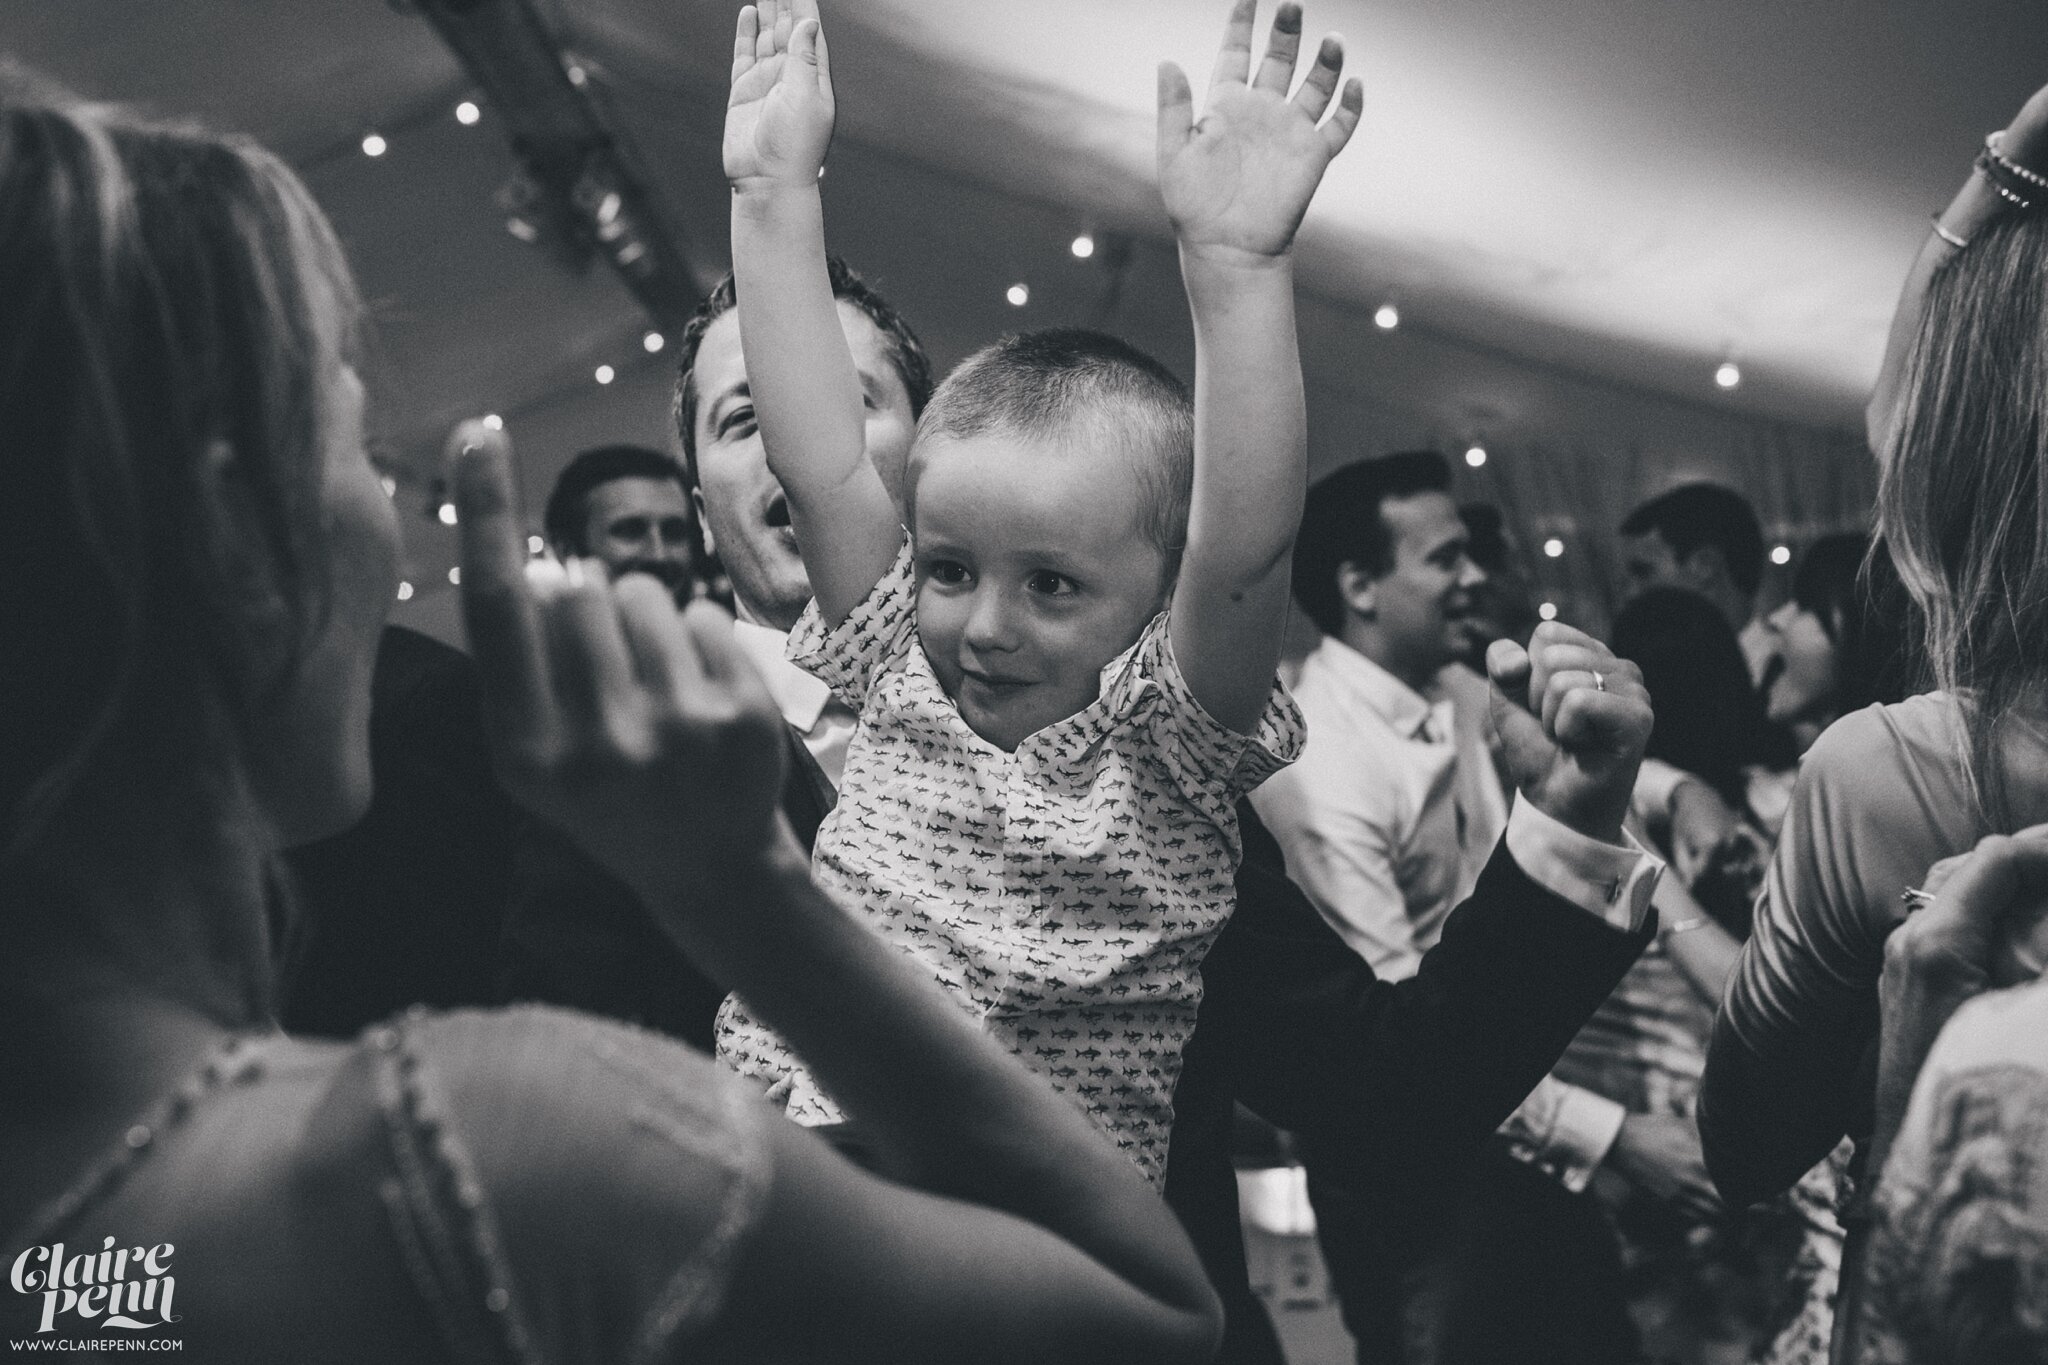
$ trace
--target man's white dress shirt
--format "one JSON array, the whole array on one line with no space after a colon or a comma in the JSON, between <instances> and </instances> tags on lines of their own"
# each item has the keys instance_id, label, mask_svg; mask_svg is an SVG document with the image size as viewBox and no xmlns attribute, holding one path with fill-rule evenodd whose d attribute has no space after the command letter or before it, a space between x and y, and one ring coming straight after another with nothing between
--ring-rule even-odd
<instances>
[{"instance_id":1,"label":"man's white dress shirt","mask_svg":"<svg viewBox=\"0 0 2048 1365\"><path fill-rule=\"evenodd\" d=\"M772 699L788 724L799 736L834 790L841 784L847 748L858 719L852 710L835 698L827 684L786 659L787 633L737 618L734 623L735 642L762 676Z\"/></svg>"},{"instance_id":2,"label":"man's white dress shirt","mask_svg":"<svg viewBox=\"0 0 2048 1365\"><path fill-rule=\"evenodd\" d=\"M1585 839L1522 801L1509 812L1486 738L1487 720L1477 704L1455 705L1452 697L1484 697L1473 676L1440 676L1431 696L1420 695L1361 652L1327 637L1303 661L1293 692L1308 724L1308 740L1297 762L1275 774L1249 798L1285 853L1288 873L1345 941L1386 980L1405 980L1440 936L1445 918L1468 894L1505 830L1511 852L1531 878L1627 931L1639 922L1661 864L1639 853ZM1601 1095L1546 1078L1501 1129L1515 1151L1575 1191L1583 1189L1618 1134L1625 1110Z\"/></svg>"}]
</instances>

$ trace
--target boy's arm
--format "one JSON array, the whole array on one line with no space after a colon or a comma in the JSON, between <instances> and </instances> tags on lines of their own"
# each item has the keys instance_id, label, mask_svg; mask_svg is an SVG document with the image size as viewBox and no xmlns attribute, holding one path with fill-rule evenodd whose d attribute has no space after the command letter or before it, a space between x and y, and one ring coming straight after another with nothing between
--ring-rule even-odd
<instances>
[{"instance_id":1,"label":"boy's arm","mask_svg":"<svg viewBox=\"0 0 2048 1365\"><path fill-rule=\"evenodd\" d=\"M1346 143L1361 116L1362 90L1355 79L1346 85L1334 116L1317 126L1338 86L1343 51L1336 37L1324 38L1313 66L1292 102L1287 95L1301 37L1300 5L1282 4L1257 75L1250 72L1255 0L1237 0L1199 124L1186 75L1170 62L1159 70L1159 159L1161 192L1178 241L1196 340L1194 483L1185 552L1175 589L1171 643L1193 693L1219 722L1243 733L1254 729L1271 687L1285 628L1292 544L1300 519L1306 483L1305 409L1293 303L1290 249L1295 231L1328 162Z\"/></svg>"},{"instance_id":2,"label":"boy's arm","mask_svg":"<svg viewBox=\"0 0 2048 1365\"><path fill-rule=\"evenodd\" d=\"M724 142L724 166L733 190L732 249L743 353L762 442L772 471L784 489L815 597L827 624L837 624L862 600L894 562L903 536L898 511L866 455L863 396L828 278L818 178L835 119L829 61L813 0L765 0L740 10Z\"/></svg>"}]
</instances>

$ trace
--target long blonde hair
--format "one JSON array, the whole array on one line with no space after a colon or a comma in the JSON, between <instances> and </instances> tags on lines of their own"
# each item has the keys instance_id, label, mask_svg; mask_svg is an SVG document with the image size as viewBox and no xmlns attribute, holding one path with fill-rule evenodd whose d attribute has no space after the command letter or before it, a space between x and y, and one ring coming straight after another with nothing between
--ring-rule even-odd
<instances>
[{"instance_id":1,"label":"long blonde hair","mask_svg":"<svg viewBox=\"0 0 2048 1365\"><path fill-rule=\"evenodd\" d=\"M2011 214L1982 232L1939 271L1931 283L1909 364L1906 403L1879 490L1878 519L1906 585L1923 610L1926 663L1936 682L1960 701L1964 718L1961 747L1980 815L1992 829L2006 829L2012 817L2000 737L2009 720L2040 707L2048 677L2048 214Z\"/></svg>"},{"instance_id":2,"label":"long blonde hair","mask_svg":"<svg viewBox=\"0 0 2048 1365\"><path fill-rule=\"evenodd\" d=\"M328 601L319 506L326 368L352 355L359 303L333 232L294 173L255 143L66 100L0 69L0 509L0 865L31 850L56 811L90 779L118 782L239 741L239 721L268 689L285 686ZM224 478L262 514L260 544L232 534L219 505Z\"/></svg>"}]
</instances>

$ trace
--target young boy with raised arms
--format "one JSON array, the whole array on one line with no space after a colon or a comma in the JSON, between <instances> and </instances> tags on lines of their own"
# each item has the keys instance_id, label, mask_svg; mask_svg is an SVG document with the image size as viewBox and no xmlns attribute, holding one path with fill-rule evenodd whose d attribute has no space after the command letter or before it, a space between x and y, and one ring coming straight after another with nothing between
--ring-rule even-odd
<instances>
[{"instance_id":1,"label":"young boy with raised arms","mask_svg":"<svg viewBox=\"0 0 2048 1365\"><path fill-rule=\"evenodd\" d=\"M1174 1081L1200 998L1199 962L1234 905L1235 801L1299 751L1300 716L1274 679L1288 607L1290 554L1305 491L1304 399L1294 320L1290 247L1314 189L1361 117L1357 80L1338 91L1343 49L1330 36L1290 99L1302 12L1285 3L1254 72L1252 0L1235 4L1199 121L1187 77L1170 63L1159 69L1158 180L1178 244L1197 345L1193 395L1151 358L1108 336L1069 330L1010 337L968 358L927 405L899 490L889 489L864 454L863 397L829 290L818 180L835 118L829 56L812 0L765 0L740 14L723 156L733 191L733 249L742 342L764 448L785 493L816 597L790 639L791 657L829 683L860 715L837 806L818 834L814 871L839 901L932 971L981 1022L1098 1122L1155 1182L1163 1171ZM789 1113L801 1122L834 1122L840 1113L783 1044L733 998L720 1015L719 1056L745 1073L790 1084Z\"/></svg>"}]
</instances>

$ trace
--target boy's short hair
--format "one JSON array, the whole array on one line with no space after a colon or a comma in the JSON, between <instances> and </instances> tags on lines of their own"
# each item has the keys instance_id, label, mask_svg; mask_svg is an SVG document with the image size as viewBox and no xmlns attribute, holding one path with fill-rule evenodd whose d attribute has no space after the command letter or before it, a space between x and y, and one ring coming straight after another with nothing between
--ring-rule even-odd
<instances>
[{"instance_id":1,"label":"boy's short hair","mask_svg":"<svg viewBox=\"0 0 2048 1365\"><path fill-rule=\"evenodd\" d=\"M1735 491L1714 483L1696 482L1678 486L1640 505L1621 524L1621 535L1633 538L1655 532L1670 548L1675 558L1683 562L1702 546L1712 546L1720 550L1734 586L1746 596L1755 596L1760 586L1764 562L1764 546L1760 524L1750 503Z\"/></svg>"},{"instance_id":2,"label":"boy's short hair","mask_svg":"<svg viewBox=\"0 0 2048 1365\"><path fill-rule=\"evenodd\" d=\"M588 555L592 552L587 540L588 496L597 488L620 479L635 477L674 481L686 495L691 491L683 469L672 457L649 448L627 444L613 444L589 449L579 453L559 475L545 506L543 525L545 538L558 554Z\"/></svg>"},{"instance_id":3,"label":"boy's short hair","mask_svg":"<svg viewBox=\"0 0 2048 1365\"><path fill-rule=\"evenodd\" d=\"M953 370L935 392L918 426L918 443L937 437L960 439L1001 431L1032 437L1052 436L1087 424L1131 456L1143 499L1141 530L1166 558L1166 584L1173 582L1185 543L1193 478L1193 404L1188 388L1160 362L1118 338L1084 328L1058 328L1007 337L975 353ZM915 474L905 488L914 506Z\"/></svg>"},{"instance_id":4,"label":"boy's short hair","mask_svg":"<svg viewBox=\"0 0 2048 1365\"><path fill-rule=\"evenodd\" d=\"M1394 538L1380 511L1385 499L1413 496L1425 492L1449 493L1452 478L1449 462L1437 451L1425 450L1390 454L1354 462L1321 479L1310 488L1294 551L1292 574L1294 596L1324 635L1340 635L1346 610L1336 577L1345 564L1357 564L1378 578L1394 567Z\"/></svg>"},{"instance_id":5,"label":"boy's short hair","mask_svg":"<svg viewBox=\"0 0 2048 1365\"><path fill-rule=\"evenodd\" d=\"M930 362L918 337L892 305L838 255L827 255L828 274L834 298L854 304L881 332L888 354L904 386L913 419L921 415L934 390ZM687 477L686 491L694 490L696 483L695 419L699 397L694 381L694 368L704 333L715 321L737 305L734 274L727 272L707 295L686 325L681 338L672 412Z\"/></svg>"}]
</instances>

